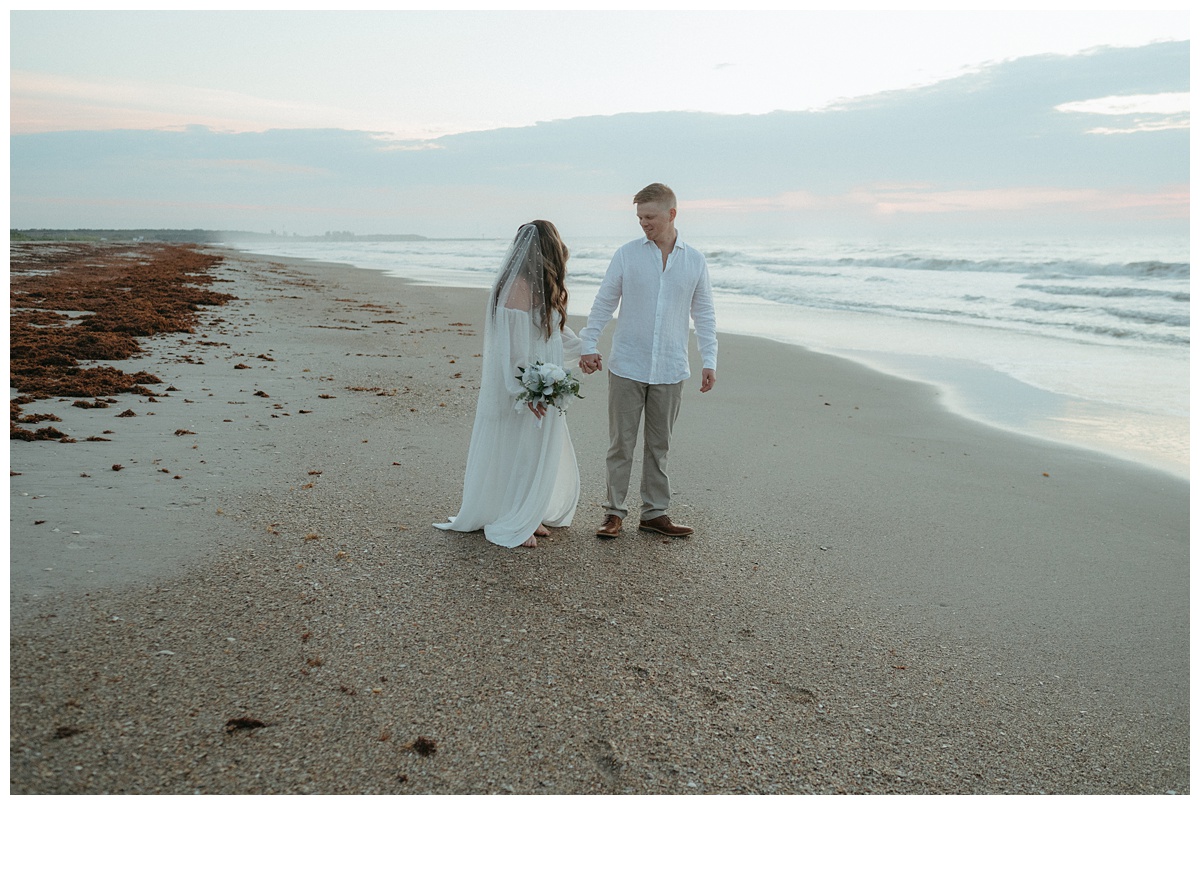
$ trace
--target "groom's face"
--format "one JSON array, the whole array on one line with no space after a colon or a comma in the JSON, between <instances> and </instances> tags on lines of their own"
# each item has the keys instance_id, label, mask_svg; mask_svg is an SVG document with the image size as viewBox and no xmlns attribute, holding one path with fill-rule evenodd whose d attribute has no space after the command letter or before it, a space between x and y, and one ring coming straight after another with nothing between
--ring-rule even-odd
<instances>
[{"instance_id":1,"label":"groom's face","mask_svg":"<svg viewBox=\"0 0 1200 885\"><path fill-rule=\"evenodd\" d=\"M667 208L657 202L637 203L637 216L641 227L646 237L656 243L668 230L675 216L675 210Z\"/></svg>"}]
</instances>

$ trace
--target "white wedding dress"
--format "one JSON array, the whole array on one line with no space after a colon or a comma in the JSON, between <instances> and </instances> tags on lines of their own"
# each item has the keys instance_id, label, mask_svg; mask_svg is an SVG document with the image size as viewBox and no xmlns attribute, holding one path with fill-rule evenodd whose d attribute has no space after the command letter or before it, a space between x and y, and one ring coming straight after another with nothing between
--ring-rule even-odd
<instances>
[{"instance_id":1,"label":"white wedding dress","mask_svg":"<svg viewBox=\"0 0 1200 885\"><path fill-rule=\"evenodd\" d=\"M524 390L518 378L521 368L539 360L569 369L579 361L581 346L577 334L567 326L560 330L556 311L548 339L541 323L541 299L519 278L515 284L497 284L487 317L481 385L468 453L460 510L446 522L434 524L438 529L470 532L482 529L488 542L511 548L525 543L540 525L565 526L572 522L579 500L580 488L578 468L565 415L550 406L540 423L524 402L518 405L516 397Z\"/></svg>"}]
</instances>

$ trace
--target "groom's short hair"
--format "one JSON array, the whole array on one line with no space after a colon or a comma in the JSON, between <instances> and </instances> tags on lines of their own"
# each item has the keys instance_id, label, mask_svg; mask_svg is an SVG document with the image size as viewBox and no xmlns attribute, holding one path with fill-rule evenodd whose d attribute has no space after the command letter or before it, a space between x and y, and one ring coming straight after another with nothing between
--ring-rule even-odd
<instances>
[{"instance_id":1,"label":"groom's short hair","mask_svg":"<svg viewBox=\"0 0 1200 885\"><path fill-rule=\"evenodd\" d=\"M633 203L638 204L656 202L668 209L676 208L676 197L671 188L661 183L653 183L643 188L634 196Z\"/></svg>"}]
</instances>

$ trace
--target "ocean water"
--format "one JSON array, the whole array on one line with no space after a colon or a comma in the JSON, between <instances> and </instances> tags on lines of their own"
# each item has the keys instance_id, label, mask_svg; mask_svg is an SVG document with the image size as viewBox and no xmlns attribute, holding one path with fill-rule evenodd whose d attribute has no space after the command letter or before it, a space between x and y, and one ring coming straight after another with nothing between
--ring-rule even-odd
<instances>
[{"instance_id":1,"label":"ocean water","mask_svg":"<svg viewBox=\"0 0 1200 885\"><path fill-rule=\"evenodd\" d=\"M885 372L938 386L948 407L975 420L1051 440L1083 446L1187 476L1189 448L1190 255L1187 236L1148 239L826 240L767 241L729 238L691 241L708 259L720 331L771 339L851 358ZM430 285L489 287L508 242L501 240L427 240L396 243L281 242L245 247L249 251L371 268ZM586 314L614 250L629 238L572 240L568 279L572 314Z\"/></svg>"}]
</instances>

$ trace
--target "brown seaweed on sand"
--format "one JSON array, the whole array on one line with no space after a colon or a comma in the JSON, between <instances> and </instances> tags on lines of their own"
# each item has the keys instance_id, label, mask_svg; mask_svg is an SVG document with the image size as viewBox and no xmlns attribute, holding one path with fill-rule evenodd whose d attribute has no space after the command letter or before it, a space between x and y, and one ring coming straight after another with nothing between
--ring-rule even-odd
<instances>
[{"instance_id":1,"label":"brown seaweed on sand","mask_svg":"<svg viewBox=\"0 0 1200 885\"><path fill-rule=\"evenodd\" d=\"M34 432L10 422L10 438L28 441L36 441L68 438L64 432L53 426L40 427Z\"/></svg>"},{"instance_id":2,"label":"brown seaweed on sand","mask_svg":"<svg viewBox=\"0 0 1200 885\"><path fill-rule=\"evenodd\" d=\"M420 736L399 748L404 751L412 751L423 757L428 757L435 754L437 750L437 744L435 740L424 736Z\"/></svg>"},{"instance_id":3,"label":"brown seaweed on sand","mask_svg":"<svg viewBox=\"0 0 1200 885\"><path fill-rule=\"evenodd\" d=\"M124 360L141 352L139 339L161 334L194 332L200 306L224 304L234 296L210 290L215 281L209 271L223 259L186 245L143 243L12 243L10 249L10 386L21 392L17 406L52 397L85 397L73 405L85 408L105 407L101 399L125 392L149 397L155 393L144 385L161 383L160 379L147 372L127 373L109 365L84 366L80 363ZM14 429L10 436L19 439L44 439L53 437L21 434Z\"/></svg>"}]
</instances>

